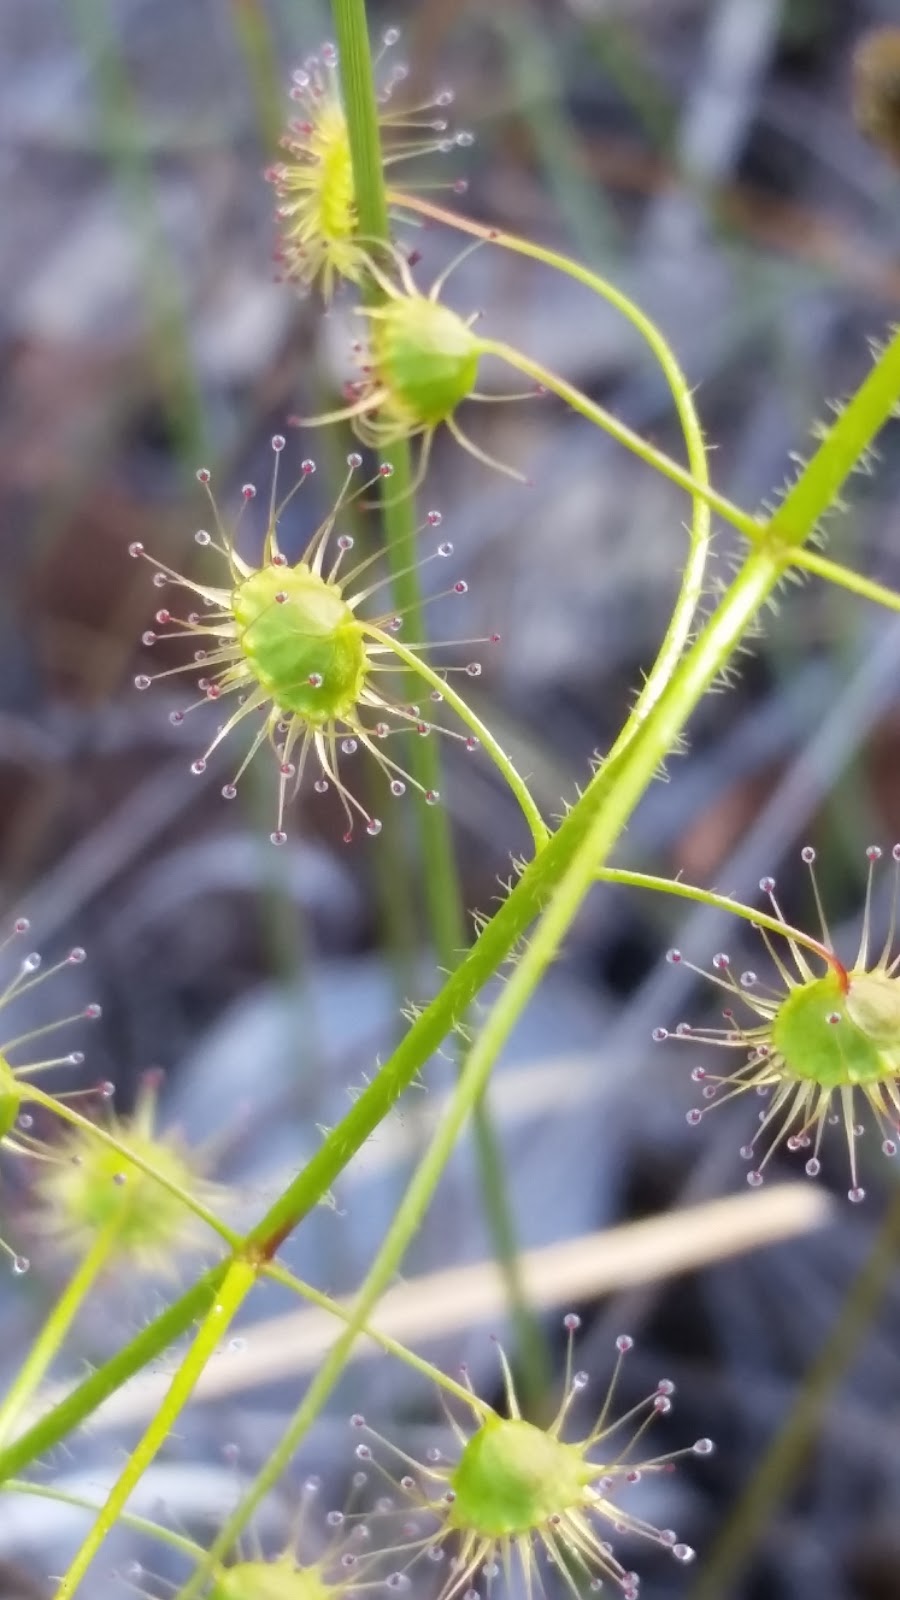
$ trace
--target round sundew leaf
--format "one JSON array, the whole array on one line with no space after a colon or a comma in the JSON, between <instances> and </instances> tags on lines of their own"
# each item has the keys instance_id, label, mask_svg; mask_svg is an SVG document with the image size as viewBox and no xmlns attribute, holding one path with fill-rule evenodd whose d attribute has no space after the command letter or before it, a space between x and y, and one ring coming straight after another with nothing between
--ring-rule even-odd
<instances>
[{"instance_id":1,"label":"round sundew leaf","mask_svg":"<svg viewBox=\"0 0 900 1600\"><path fill-rule=\"evenodd\" d=\"M338 585L328 583L303 563L294 568L266 566L252 573L233 592L232 609L240 631L239 646L248 668L277 705L317 726L347 713L356 705L368 668L363 634Z\"/></svg>"},{"instance_id":2,"label":"round sundew leaf","mask_svg":"<svg viewBox=\"0 0 900 1600\"><path fill-rule=\"evenodd\" d=\"M446 420L471 393L477 382L480 344L461 317L450 308L419 294L392 299L374 322L373 355L379 383L388 391L383 410L414 427L432 427Z\"/></svg>"},{"instance_id":3,"label":"round sundew leaf","mask_svg":"<svg viewBox=\"0 0 900 1600\"><path fill-rule=\"evenodd\" d=\"M491 1539L528 1532L544 1525L548 1519L584 1503L585 1464L579 1450L522 1419L489 1418L467 1443L449 1484L455 1495L449 1518L450 1526Z\"/></svg>"},{"instance_id":4,"label":"round sundew leaf","mask_svg":"<svg viewBox=\"0 0 900 1600\"><path fill-rule=\"evenodd\" d=\"M783 1059L786 1072L796 1079L811 1081L826 1089L874 1083L896 1075L896 1062L881 1049L877 1041L853 1020L847 994L837 974L830 972L823 977L792 989L779 1008L771 1024L773 1046Z\"/></svg>"}]
</instances>

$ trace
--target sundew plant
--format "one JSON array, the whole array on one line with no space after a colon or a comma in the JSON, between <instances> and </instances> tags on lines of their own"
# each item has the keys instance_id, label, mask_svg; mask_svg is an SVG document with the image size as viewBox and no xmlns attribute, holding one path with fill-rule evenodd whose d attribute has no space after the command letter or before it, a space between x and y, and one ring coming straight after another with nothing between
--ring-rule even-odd
<instances>
[{"instance_id":1,"label":"sundew plant","mask_svg":"<svg viewBox=\"0 0 900 1600\"><path fill-rule=\"evenodd\" d=\"M226 472L196 461L197 545L182 565L149 535L122 548L122 568L145 579L139 706L169 717L202 808L234 807L253 778L278 871L308 803L335 817L353 863L395 839L417 840L434 971L431 999L411 998L396 1049L358 1067L362 1084L294 1176L239 1230L210 1149L195 1150L158 1108L158 1075L145 1075L130 1113L114 1110L115 1085L63 1081L86 1059L82 1025L100 1014L94 1001L55 1007L54 980L86 959L80 947L42 963L26 921L11 912L0 958L0 1138L4 1168L27 1170L30 1215L4 1216L0 1244L23 1295L29 1291L27 1239L67 1260L69 1273L0 1405L0 1476L8 1495L57 1498L87 1514L66 1571L48 1575L55 1600L95 1595L110 1576L106 1539L123 1526L161 1543L168 1575L137 1565L114 1575L126 1593L183 1600L334 1600L372 1590L456 1597L600 1592L628 1600L659 1592L727 1595L728 1559L708 1567L679 1529L655 1525L651 1490L714 1456L714 1441L680 1434L673 1382L664 1375L635 1400L626 1332L610 1340L607 1371L580 1369L577 1314L565 1314L555 1406L542 1411L515 1376L519 1350L498 1348L498 1403L378 1330L379 1302L398 1277L460 1138L474 1125L483 1199L517 1334L530 1328L485 1097L499 1056L590 896L615 892L692 902L754 926L761 957L752 971L722 951L668 950L684 977L685 1009L712 997L720 1016L668 1026L648 1018L646 1054L672 1061L667 1091L687 1122L727 1141L742 1112L747 1124L731 1166L735 1188L759 1190L776 1164L864 1203L869 1144L891 1159L900 1147L900 845L871 842L862 926L849 943L832 926L812 847L803 849L813 919L795 926L769 876L756 904L617 864L636 810L687 737L710 691L731 692L739 656L761 627L783 628L796 583L821 585L846 602L900 612L900 595L825 548L828 520L900 411L900 330L887 326L860 356L861 382L837 405L771 511L743 508L714 487L709 446L692 385L658 325L618 287L578 261L465 213L465 165L474 136L454 123L451 92L410 93L395 29L375 41L363 0L332 0L333 39L283 67L286 112L277 155L265 174L274 202L280 289L350 323L354 376L307 417L285 413L260 482L233 487ZM465 626L467 582L452 546L453 505L431 502L432 446L446 434L488 483L522 476L479 441L485 363L510 377L509 404L563 404L683 495L686 532L671 530L679 586L659 647L616 733L571 792L548 809L467 695L502 637ZM260 1287L274 1283L333 1320L333 1336L263 1462L237 1468L234 1503L205 1541L180 1526L176 1506L144 1520L132 1501ZM658 361L684 441L671 457L528 350L495 335L457 290L456 261L476 249L578 282L589 306L621 315ZM280 1249L334 1193L346 1168L413 1089L427 1089L439 1053L454 1066L453 1085L350 1304L293 1275ZM451 1444L414 1452L362 1412L346 1418L347 1499L331 1505L315 1475L293 1487L290 1534L274 1547L256 1532L261 1507L288 1483L361 1337L439 1392ZM528 847L511 857L501 895L466 916L443 799L445 758L457 751L510 789ZM45 1472L106 1402L165 1358L169 1376L144 1427L95 1496L48 1486ZM154 1279L164 1299L121 1347L60 1390L47 1385L99 1280ZM856 84L860 125L896 155L899 42L889 29L859 57ZM448 269L424 276L415 239L424 225L458 238ZM432 630L421 573L432 564L446 577L432 595L461 626ZM710 563L718 539L733 558L724 583Z\"/></svg>"}]
</instances>

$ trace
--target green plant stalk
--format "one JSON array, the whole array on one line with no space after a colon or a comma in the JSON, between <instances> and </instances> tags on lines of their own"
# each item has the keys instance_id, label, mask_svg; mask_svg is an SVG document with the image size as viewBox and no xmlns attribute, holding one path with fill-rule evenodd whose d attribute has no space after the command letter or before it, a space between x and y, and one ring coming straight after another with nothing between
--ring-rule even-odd
<instances>
[{"instance_id":1,"label":"green plant stalk","mask_svg":"<svg viewBox=\"0 0 900 1600\"><path fill-rule=\"evenodd\" d=\"M621 780L624 784L639 766L644 788L652 781L654 767L647 771L646 740L663 716L674 740L758 610L772 594L789 554L755 548L693 646L689 649L651 717L619 757L602 765L538 858L532 862L445 987L414 1023L402 1042L339 1125L326 1135L317 1153L251 1232L243 1246L268 1258L329 1188L466 1011L483 984L502 966L571 862ZM119 1386L168 1346L208 1305L226 1269L222 1265L204 1277L142 1333L0 1455L0 1481L58 1443ZM898 334L819 448L827 453L834 433L853 411L863 450L874 439L900 395L900 338ZM895 377L893 392L883 384L881 367L890 358ZM497 1005L508 1004L509 985ZM598 858L590 864L594 874L602 863Z\"/></svg>"},{"instance_id":2,"label":"green plant stalk","mask_svg":"<svg viewBox=\"0 0 900 1600\"><path fill-rule=\"evenodd\" d=\"M392 1355L440 1389L453 1396L478 1414L484 1416L492 1409L467 1388L387 1334L372 1326L367 1325L360 1330L385 1352ZM276 1263L269 1263L263 1269L264 1275L273 1281L281 1283L305 1301L323 1310L345 1324L351 1320L354 1312L345 1305L327 1296Z\"/></svg>"},{"instance_id":3,"label":"green plant stalk","mask_svg":"<svg viewBox=\"0 0 900 1600\"><path fill-rule=\"evenodd\" d=\"M332 0L343 98L349 138L359 235L390 246L390 224L365 0ZM515 1229L503 1178L501 1152L491 1124L487 1105L476 1111L476 1154L487 1220L497 1260L503 1274L519 1338L537 1380L539 1376L541 1342L525 1297L518 1268ZM469 942L447 813L429 806L418 813L426 911L439 965L447 973L454 971ZM382 487L382 513L397 608L417 639L424 637L423 608L417 566L415 498L409 441L401 440L380 452L393 471ZM412 776L425 792L442 790L440 753L435 742L417 740L410 751ZM365 279L362 293L366 304L377 304L383 295L374 277Z\"/></svg>"},{"instance_id":4,"label":"green plant stalk","mask_svg":"<svg viewBox=\"0 0 900 1600\"><path fill-rule=\"evenodd\" d=\"M20 1369L0 1403L0 1449L7 1442L19 1417L28 1404L62 1346L73 1322L114 1250L117 1227L116 1222L100 1231L51 1309L40 1331L32 1344Z\"/></svg>"},{"instance_id":5,"label":"green plant stalk","mask_svg":"<svg viewBox=\"0 0 900 1600\"><path fill-rule=\"evenodd\" d=\"M40 1458L56 1444L67 1438L112 1394L164 1353L196 1321L206 1315L228 1271L229 1261L223 1261L202 1276L174 1303L159 1315L132 1340L0 1452L0 1482L5 1483L6 1479Z\"/></svg>"},{"instance_id":6,"label":"green plant stalk","mask_svg":"<svg viewBox=\"0 0 900 1600\"><path fill-rule=\"evenodd\" d=\"M390 224L383 176L380 131L364 0L334 0L333 9L343 99L350 145L359 234L373 241L390 242ZM381 451L381 458L393 471L382 487L383 514L389 567L397 609L404 615L415 639L424 637L423 607L417 568L416 517L410 447L405 439ZM449 828L445 815L430 808L419 812L418 820L424 864L424 891L428 916L440 963L452 970L467 941ZM424 741L411 749L411 773L424 790L441 791L440 757L436 746ZM383 294L373 277L362 284L365 304L378 304Z\"/></svg>"},{"instance_id":7,"label":"green plant stalk","mask_svg":"<svg viewBox=\"0 0 900 1600\"><path fill-rule=\"evenodd\" d=\"M480 337L477 345L481 353L495 356L542 387L554 393L574 410L593 423L676 486L701 499L752 542L758 542L765 534L766 524L739 509L706 485L696 482L691 473L639 435L604 408L592 401L574 386L529 356L504 342Z\"/></svg>"},{"instance_id":8,"label":"green plant stalk","mask_svg":"<svg viewBox=\"0 0 900 1600\"><path fill-rule=\"evenodd\" d=\"M680 590L665 638L626 725L612 753L618 753L650 711L688 641L702 594L709 547L711 519L709 497L712 491L703 432L687 380L667 339L640 307L604 277L564 255L529 240L477 222L415 196L389 191L389 199L401 209L409 210L536 261L574 279L610 305L629 322L654 355L666 379L682 430L692 483L693 505L689 550ZM730 515L743 515L738 508L730 506Z\"/></svg>"},{"instance_id":9,"label":"green plant stalk","mask_svg":"<svg viewBox=\"0 0 900 1600\"><path fill-rule=\"evenodd\" d=\"M119 1522L137 1532L154 1538L196 1561L205 1553L202 1548L189 1538L139 1515L124 1511L120 1514ZM87 1511L95 1515L101 1510L99 1504L82 1496L47 1485L12 1479L4 1483L4 1492L16 1493Z\"/></svg>"},{"instance_id":10,"label":"green plant stalk","mask_svg":"<svg viewBox=\"0 0 900 1600\"><path fill-rule=\"evenodd\" d=\"M900 1241L900 1191L895 1190L883 1223L867 1259L845 1298L838 1316L815 1361L808 1370L792 1410L749 1481L711 1551L706 1555L700 1577L692 1588L690 1600L720 1600L723 1595L732 1594L755 1542L783 1496L788 1492L817 1436L829 1397L847 1371L859 1343L871 1323L895 1277Z\"/></svg>"},{"instance_id":11,"label":"green plant stalk","mask_svg":"<svg viewBox=\"0 0 900 1600\"><path fill-rule=\"evenodd\" d=\"M108 1533L118 1520L131 1494L170 1433L202 1373L258 1276L258 1262L238 1258L229 1264L214 1300L199 1327L188 1352L175 1374L165 1397L141 1439L129 1456L126 1464L99 1511L96 1519L59 1583L54 1600L71 1600Z\"/></svg>"},{"instance_id":12,"label":"green plant stalk","mask_svg":"<svg viewBox=\"0 0 900 1600\"><path fill-rule=\"evenodd\" d=\"M840 564L827 559L815 551L805 548L794 552L792 560L793 566L886 608L900 612L900 594Z\"/></svg>"},{"instance_id":13,"label":"green plant stalk","mask_svg":"<svg viewBox=\"0 0 900 1600\"><path fill-rule=\"evenodd\" d=\"M518 801L529 827L537 852L545 845L549 837L549 832L526 784L489 730L442 676L429 667L427 663L397 640L371 624L361 620L360 627L362 632L385 647L389 652L399 658L448 704L462 722L478 740L498 769Z\"/></svg>"},{"instance_id":14,"label":"green plant stalk","mask_svg":"<svg viewBox=\"0 0 900 1600\"><path fill-rule=\"evenodd\" d=\"M681 881L624 869L604 867L597 871L597 882L608 882L663 893L669 896L688 899L717 910L722 910L748 921L756 928L760 928L805 947L821 959L825 959L825 952L821 941L762 911L715 892L690 885Z\"/></svg>"},{"instance_id":15,"label":"green plant stalk","mask_svg":"<svg viewBox=\"0 0 900 1600\"><path fill-rule=\"evenodd\" d=\"M590 811L538 923L466 1059L453 1097L416 1169L357 1298L349 1323L319 1368L284 1435L212 1545L207 1563L184 1586L179 1600L192 1600L211 1565L230 1549L257 1506L281 1475L338 1381L355 1340L384 1290L401 1268L405 1252L423 1220L441 1176L472 1111L485 1091L496 1058L562 943L606 855L612 849L684 721L688 694L695 702L714 679L736 636L740 637L778 581L781 564L766 551L758 548L750 556L712 621L662 697L652 718L638 733L618 763L614 782L602 785L604 803ZM562 833L562 828L528 871L537 874Z\"/></svg>"},{"instance_id":16,"label":"green plant stalk","mask_svg":"<svg viewBox=\"0 0 900 1600\"><path fill-rule=\"evenodd\" d=\"M767 535L773 542L780 541L786 549L801 547L817 528L821 518L835 504L846 481L866 452L873 438L871 423L873 415L879 415L884 423L896 410L897 395L900 388L900 328L896 328L867 377L841 411L825 438L767 524Z\"/></svg>"}]
</instances>

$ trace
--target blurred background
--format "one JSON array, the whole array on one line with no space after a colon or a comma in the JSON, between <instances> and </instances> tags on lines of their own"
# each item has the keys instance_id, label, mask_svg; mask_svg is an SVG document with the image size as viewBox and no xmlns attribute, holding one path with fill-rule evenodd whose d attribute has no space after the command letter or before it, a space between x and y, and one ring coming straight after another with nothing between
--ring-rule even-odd
<instances>
[{"instance_id":1,"label":"blurred background","mask_svg":"<svg viewBox=\"0 0 900 1600\"><path fill-rule=\"evenodd\" d=\"M75 1004L101 1002L83 1081L112 1077L124 1112L146 1067L166 1070L160 1117L206 1148L213 1175L233 1188L229 1217L250 1220L307 1156L402 1030L401 1005L434 992L413 796L396 803L397 826L345 848L335 799L304 789L289 818L289 845L272 852L275 773L259 758L230 807L218 795L233 754L195 778L189 764L213 734L205 711L173 728L178 685L135 694L133 676L166 665L139 644L157 603L147 568L127 559L133 539L183 568L204 509L193 472L209 465L225 513L249 478L268 490L271 438L288 416L336 404L356 323L340 298L329 314L277 280L272 192L261 174L276 155L291 71L332 32L326 5L303 0L30 0L0 8L0 353L0 887L8 919L24 911L47 957L84 944L90 960L71 977ZM888 0L399 0L371 8L373 31L399 25L414 92L453 87L455 122L478 140L427 169L439 182L467 176L469 214L567 250L607 275L661 323L695 389L718 488L750 510L773 501L835 400L855 386L900 303L900 174L853 126L850 54L865 29L896 18ZM740 1101L689 1129L694 1053L651 1045L651 1027L715 1018L714 993L662 959L671 943L702 964L723 946L742 967L762 964L748 927L656 896L598 889L499 1066L491 1101L520 1249L539 1252L528 1280L545 1346L526 1359L489 1273L417 1287L397 1309L396 1332L451 1369L464 1358L482 1394L500 1401L495 1329L538 1403L563 1371L562 1312L580 1310L579 1359L602 1394L618 1332L636 1336L623 1398L674 1378L680 1402L659 1449L715 1433L720 1449L628 1504L708 1553L722 1548L873 1243L897 1184L873 1133L858 1146L867 1204L851 1209L838 1129L813 1192L790 1156L775 1164L758 1210L716 1211L718 1197L745 1194L740 1146L757 1112ZM528 489L491 473L440 437L423 504L440 506L468 597L430 609L435 637L501 633L470 699L525 773L546 813L556 815L615 734L664 631L686 542L684 498L548 397L464 416L479 445L528 474ZM618 860L753 899L762 873L776 873L787 914L815 926L799 846L812 841L838 946L852 956L869 846L900 836L900 620L814 584L785 594L728 692L705 699L687 751L645 798ZM900 1284L889 1265L786 1487L742 1535L714 1600L883 1600L900 1595ZM192 1528L214 1525L235 1494L234 1454L252 1472L298 1398L318 1346L288 1297L265 1288L145 1485L140 1508ZM451 278L448 301L565 376L673 455L682 451L665 381L627 324L569 280L484 248ZM362 1279L453 1074L440 1060L283 1255L319 1288L348 1293ZM380 1357L355 1364L297 1469L318 1471L339 1500L351 1453L345 1418L357 1407L415 1451L447 1433L427 1383ZM524 838L516 808L485 759L447 749L444 787L467 908L489 910ZM33 1258L28 1278L0 1278L0 1382L6 1382L68 1269L29 1225L29 1170L4 1161L2 1233ZM895 426L829 529L834 557L900 586L900 465ZM75 1513L8 1494L0 1508L0 1596L42 1596L84 1526ZM406 1267L411 1279L488 1260L490 1248L472 1149L462 1148ZM100 1495L153 1403L153 1374L40 1471L42 1481ZM179 1283L133 1287L107 1281L79 1324L57 1378L72 1377L124 1341ZM292 435L282 465L287 477L310 452L320 467L295 510L296 541L331 504L346 438ZM147 1564L131 1584L163 1595L167 1555L120 1530L95 1566L87 1595L123 1595L128 1560ZM635 1548L648 1596L690 1596L704 1572ZM406 234L427 285L465 241L431 227ZM589 1236L650 1217L661 1222L644 1247L611 1256ZM259 1529L277 1548L290 1486ZM891 883L887 868L876 883L875 914L883 920ZM725 575L734 540L720 529L716 561Z\"/></svg>"}]
</instances>

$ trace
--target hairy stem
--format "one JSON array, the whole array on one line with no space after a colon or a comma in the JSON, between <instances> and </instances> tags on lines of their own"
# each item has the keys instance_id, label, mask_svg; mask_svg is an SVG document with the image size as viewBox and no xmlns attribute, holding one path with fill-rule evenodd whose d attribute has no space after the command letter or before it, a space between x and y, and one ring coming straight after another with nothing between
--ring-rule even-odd
<instances>
[{"instance_id":1,"label":"hairy stem","mask_svg":"<svg viewBox=\"0 0 900 1600\"><path fill-rule=\"evenodd\" d=\"M115 1248L117 1225L115 1221L99 1232L60 1295L53 1303L43 1326L30 1348L22 1365L0 1404L0 1448L6 1444L16 1424L63 1345L72 1323L89 1295Z\"/></svg>"},{"instance_id":2,"label":"hairy stem","mask_svg":"<svg viewBox=\"0 0 900 1600\"><path fill-rule=\"evenodd\" d=\"M199 1327L189 1350L174 1376L163 1402L139 1442L130 1454L124 1467L57 1588L55 1600L71 1600L107 1535L118 1520L130 1496L168 1436L204 1369L257 1277L258 1264L251 1260L235 1259L228 1267L216 1296Z\"/></svg>"},{"instance_id":3,"label":"hairy stem","mask_svg":"<svg viewBox=\"0 0 900 1600\"><path fill-rule=\"evenodd\" d=\"M360 626L363 633L380 643L398 657L449 705L486 751L517 799L528 824L536 849L540 850L549 838L549 832L524 781L489 730L442 676L436 672L416 654L390 635L369 623L361 622Z\"/></svg>"},{"instance_id":4,"label":"hairy stem","mask_svg":"<svg viewBox=\"0 0 900 1600\"><path fill-rule=\"evenodd\" d=\"M765 529L765 524L734 506L705 483L696 481L690 472L659 450L604 408L592 401L573 385L515 347L501 341L479 337L478 344L481 353L494 355L544 388L554 393L574 410L597 426L660 474L692 496L699 498L753 542L758 541Z\"/></svg>"},{"instance_id":5,"label":"hairy stem","mask_svg":"<svg viewBox=\"0 0 900 1600\"><path fill-rule=\"evenodd\" d=\"M888 609L900 612L900 594L869 578L824 557L816 551L805 548L791 551L791 565Z\"/></svg>"},{"instance_id":6,"label":"hairy stem","mask_svg":"<svg viewBox=\"0 0 900 1600\"><path fill-rule=\"evenodd\" d=\"M332 7L339 52L339 65L351 154L359 235L390 247L390 224L365 0L333 0ZM469 941L447 813L437 807L419 808L418 823L424 867L423 884L428 921L439 965L447 973L454 971ZM403 439L382 450L382 458L394 471L382 487L382 512L397 605L407 619L413 638L424 638L423 607L417 567L415 498L409 441ZM503 1175L501 1153L486 1105L476 1112L476 1152L486 1215L497 1259L502 1269L519 1337L533 1369L539 1368L541 1342L523 1294L517 1262L517 1243ZM416 740L411 751L411 775L424 792L441 792L441 761L436 743ZM376 306L384 295L375 277L369 275L362 286L365 303Z\"/></svg>"},{"instance_id":7,"label":"hairy stem","mask_svg":"<svg viewBox=\"0 0 900 1600\"><path fill-rule=\"evenodd\" d=\"M679 898L685 898L712 908L726 911L749 922L756 928L761 928L805 947L821 959L826 959L821 941L758 909L744 904L724 895L687 884L678 879L672 879L624 869L604 867L597 871L597 881L650 890Z\"/></svg>"},{"instance_id":8,"label":"hairy stem","mask_svg":"<svg viewBox=\"0 0 900 1600\"><path fill-rule=\"evenodd\" d=\"M202 1547L189 1538L137 1514L123 1511L118 1519L121 1524L142 1535L156 1539L196 1562L205 1553ZM4 1482L4 1492L15 1493L82 1510L96 1516L101 1508L98 1502L52 1485L37 1484L29 1481L11 1479Z\"/></svg>"}]
</instances>

